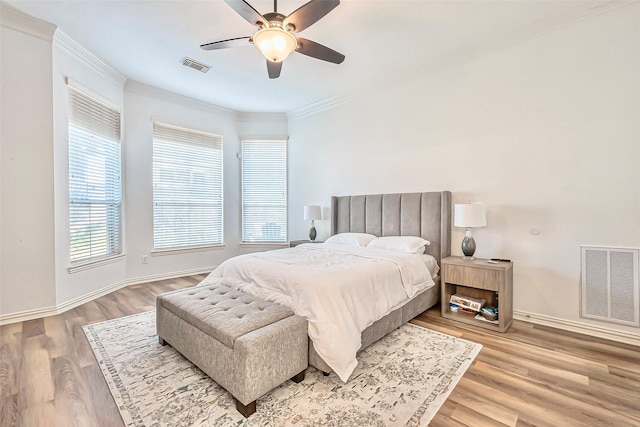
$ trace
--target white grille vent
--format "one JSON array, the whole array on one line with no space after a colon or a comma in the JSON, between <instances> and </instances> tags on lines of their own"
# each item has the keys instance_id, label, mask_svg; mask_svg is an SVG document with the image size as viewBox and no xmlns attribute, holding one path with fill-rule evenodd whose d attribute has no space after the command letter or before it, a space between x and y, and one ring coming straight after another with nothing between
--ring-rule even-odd
<instances>
[{"instance_id":1,"label":"white grille vent","mask_svg":"<svg viewBox=\"0 0 640 427\"><path fill-rule=\"evenodd\" d=\"M581 317L638 327L640 327L640 298L639 285L640 279L638 267L640 250L636 249L593 247L581 246L582 271L581 278Z\"/></svg>"},{"instance_id":2,"label":"white grille vent","mask_svg":"<svg viewBox=\"0 0 640 427\"><path fill-rule=\"evenodd\" d=\"M211 67L207 65L186 57L182 59L181 64L187 67L194 69L203 73L209 72L210 68Z\"/></svg>"}]
</instances>

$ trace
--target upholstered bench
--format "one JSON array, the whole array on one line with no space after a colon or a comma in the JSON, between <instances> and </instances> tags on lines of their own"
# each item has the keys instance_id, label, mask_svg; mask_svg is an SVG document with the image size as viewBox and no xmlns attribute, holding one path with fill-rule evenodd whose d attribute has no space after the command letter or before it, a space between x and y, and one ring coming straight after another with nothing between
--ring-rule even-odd
<instances>
[{"instance_id":1,"label":"upholstered bench","mask_svg":"<svg viewBox=\"0 0 640 427\"><path fill-rule=\"evenodd\" d=\"M307 321L285 307L223 285L205 285L165 293L157 296L156 305L157 313L157 331L161 345L168 343L234 396L237 410L247 418L256 411L256 399L291 378L295 382L303 381L308 362Z\"/></svg>"}]
</instances>

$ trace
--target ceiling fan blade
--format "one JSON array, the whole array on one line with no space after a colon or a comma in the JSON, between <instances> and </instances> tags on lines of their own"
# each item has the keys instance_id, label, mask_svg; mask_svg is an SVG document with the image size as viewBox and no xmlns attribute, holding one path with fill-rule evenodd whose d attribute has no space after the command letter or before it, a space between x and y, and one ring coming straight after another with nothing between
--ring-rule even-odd
<instances>
[{"instance_id":1,"label":"ceiling fan blade","mask_svg":"<svg viewBox=\"0 0 640 427\"><path fill-rule=\"evenodd\" d=\"M224 0L230 6L240 15L249 22L255 26L259 23L266 24L267 20L248 3L243 0Z\"/></svg>"},{"instance_id":2,"label":"ceiling fan blade","mask_svg":"<svg viewBox=\"0 0 640 427\"><path fill-rule=\"evenodd\" d=\"M267 60L267 65L269 77L271 79L279 78L281 70L282 66L282 62L274 62Z\"/></svg>"},{"instance_id":3,"label":"ceiling fan blade","mask_svg":"<svg viewBox=\"0 0 640 427\"><path fill-rule=\"evenodd\" d=\"M307 39L298 37L298 46L296 51L305 55L337 64L343 63L345 56L342 54L325 46Z\"/></svg>"},{"instance_id":4,"label":"ceiling fan blade","mask_svg":"<svg viewBox=\"0 0 640 427\"><path fill-rule=\"evenodd\" d=\"M225 40L208 43L200 46L203 50L207 50L208 51L235 47L239 47L251 45L249 44L250 37L241 37Z\"/></svg>"},{"instance_id":5,"label":"ceiling fan blade","mask_svg":"<svg viewBox=\"0 0 640 427\"><path fill-rule=\"evenodd\" d=\"M340 4L340 0L311 0L287 16L283 22L285 28L287 24L292 24L295 28L292 32L297 33L307 28L315 23Z\"/></svg>"}]
</instances>

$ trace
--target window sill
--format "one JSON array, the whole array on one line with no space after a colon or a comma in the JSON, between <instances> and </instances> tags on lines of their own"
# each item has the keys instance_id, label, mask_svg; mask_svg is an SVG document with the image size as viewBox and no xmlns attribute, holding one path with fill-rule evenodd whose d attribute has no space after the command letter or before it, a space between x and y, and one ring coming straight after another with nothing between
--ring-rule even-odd
<instances>
[{"instance_id":1,"label":"window sill","mask_svg":"<svg viewBox=\"0 0 640 427\"><path fill-rule=\"evenodd\" d=\"M151 256L155 257L162 256L175 255L185 253L199 252L215 250L220 250L225 248L224 243L219 245L212 245L193 247L178 248L168 249L155 249L151 251Z\"/></svg>"},{"instance_id":2,"label":"window sill","mask_svg":"<svg viewBox=\"0 0 640 427\"><path fill-rule=\"evenodd\" d=\"M275 247L281 247L285 248L289 246L289 242L243 242L239 244L242 247L254 247L258 246Z\"/></svg>"},{"instance_id":3,"label":"window sill","mask_svg":"<svg viewBox=\"0 0 640 427\"><path fill-rule=\"evenodd\" d=\"M125 254L120 254L106 257L77 264L69 266L67 271L71 274L82 271L117 262L124 260Z\"/></svg>"}]
</instances>

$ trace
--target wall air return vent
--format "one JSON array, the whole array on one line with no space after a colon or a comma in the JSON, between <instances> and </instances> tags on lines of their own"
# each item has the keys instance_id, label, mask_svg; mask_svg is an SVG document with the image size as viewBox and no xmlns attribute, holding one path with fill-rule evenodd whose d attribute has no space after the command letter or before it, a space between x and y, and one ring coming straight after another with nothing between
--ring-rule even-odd
<instances>
[{"instance_id":1,"label":"wall air return vent","mask_svg":"<svg viewBox=\"0 0 640 427\"><path fill-rule=\"evenodd\" d=\"M581 252L582 272L581 277L581 317L632 326L640 327L640 297L639 286L640 278L638 266L640 249L633 249L581 246Z\"/></svg>"},{"instance_id":2,"label":"wall air return vent","mask_svg":"<svg viewBox=\"0 0 640 427\"><path fill-rule=\"evenodd\" d=\"M207 65L186 57L181 60L181 64L185 66L201 72L205 73L209 71L211 67Z\"/></svg>"}]
</instances>

